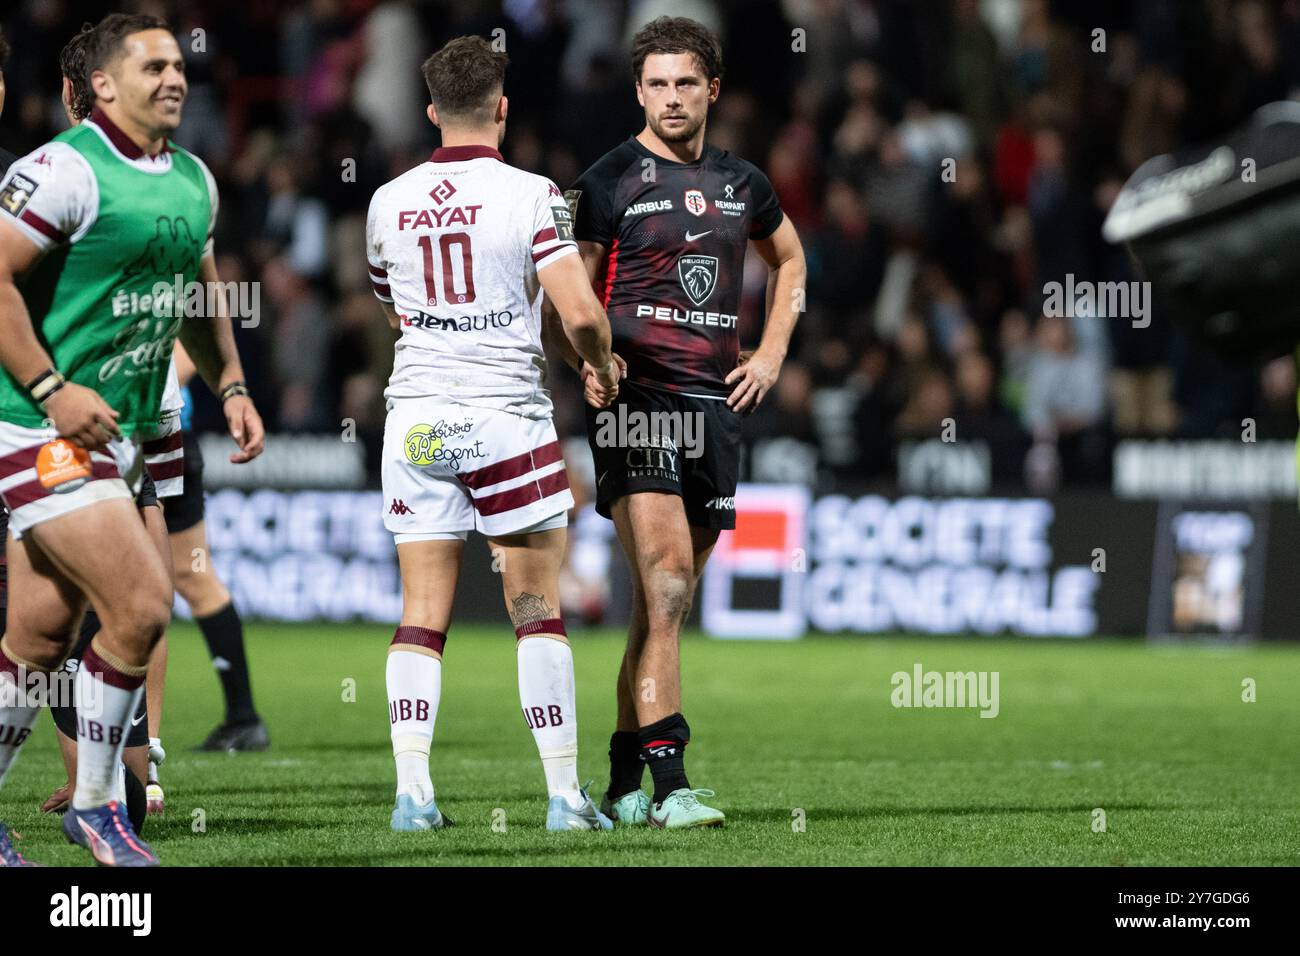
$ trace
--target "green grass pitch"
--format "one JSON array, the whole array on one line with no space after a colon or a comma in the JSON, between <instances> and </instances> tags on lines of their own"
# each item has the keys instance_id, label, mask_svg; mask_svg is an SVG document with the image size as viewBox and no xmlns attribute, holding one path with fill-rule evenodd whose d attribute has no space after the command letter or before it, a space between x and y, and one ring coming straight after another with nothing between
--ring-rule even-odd
<instances>
[{"instance_id":1,"label":"green grass pitch","mask_svg":"<svg viewBox=\"0 0 1300 956\"><path fill-rule=\"evenodd\" d=\"M791 643L709 641L693 634L684 645L686 711L695 735L687 756L693 786L713 788L729 822L721 831L549 834L544 829L544 785L539 762L518 707L513 636L508 628L453 627L444 664L444 692L433 753L433 775L441 806L459 825L447 831L395 835L388 830L393 784L383 672L389 630L380 626L296 626L254 624L248 627L255 691L274 744L266 754L226 756L190 752L219 716L219 692L199 637L191 626L174 627L165 724L167 813L150 821L144 833L167 865L918 865L1173 865L1300 864L1300 647L1157 647L1142 642L817 638ZM49 866L85 864L86 852L65 844L56 818L40 816L37 805L63 779L51 723L44 714L0 796L0 816L22 835L21 850ZM603 789L621 635L602 631L575 634L583 778ZM890 704L890 676L920 661L927 670L998 671L1001 714L984 720L974 710L896 709ZM1244 678L1256 681L1257 702L1242 702ZM1094 809L1104 809L1106 832L1094 832ZM355 680L355 702L344 700L347 680ZM207 829L194 832L199 809Z\"/></svg>"}]
</instances>

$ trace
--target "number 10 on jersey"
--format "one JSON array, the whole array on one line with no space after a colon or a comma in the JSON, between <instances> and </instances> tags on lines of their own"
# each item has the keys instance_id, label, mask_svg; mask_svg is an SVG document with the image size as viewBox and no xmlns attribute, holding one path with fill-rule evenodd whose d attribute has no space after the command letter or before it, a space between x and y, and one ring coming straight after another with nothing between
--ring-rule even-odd
<instances>
[{"instance_id":1,"label":"number 10 on jersey","mask_svg":"<svg viewBox=\"0 0 1300 956\"><path fill-rule=\"evenodd\" d=\"M442 280L442 301L448 304L462 304L473 302L475 298L471 237L466 232L445 233L437 238ZM422 234L418 240L422 251L425 288L428 305L438 305L438 281L435 268L434 237ZM459 263L459 283L454 264ZM459 254L454 257L453 250L457 250Z\"/></svg>"}]
</instances>

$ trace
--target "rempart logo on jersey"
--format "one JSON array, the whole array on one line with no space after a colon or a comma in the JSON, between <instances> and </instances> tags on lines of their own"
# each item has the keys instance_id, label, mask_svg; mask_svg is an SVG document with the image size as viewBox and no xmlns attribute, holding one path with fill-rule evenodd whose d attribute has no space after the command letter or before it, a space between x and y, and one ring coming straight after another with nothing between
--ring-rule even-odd
<instances>
[{"instance_id":1,"label":"rempart logo on jersey","mask_svg":"<svg viewBox=\"0 0 1300 956\"><path fill-rule=\"evenodd\" d=\"M481 440L476 440L473 445L453 446L447 444L447 439L468 435L475 424L470 420L458 423L438 422L434 424L421 423L414 426L406 433L404 440L406 459L413 464L422 467L444 462L453 471L459 471L461 462L466 459L481 459L487 456L483 449Z\"/></svg>"},{"instance_id":2,"label":"rempart logo on jersey","mask_svg":"<svg viewBox=\"0 0 1300 956\"><path fill-rule=\"evenodd\" d=\"M596 413L597 430L595 440L598 447L637 448L677 448L689 459L699 458L703 453L703 439L705 420L703 412L658 411L648 412L629 408L625 405L619 405L616 412L610 408Z\"/></svg>"}]
</instances>

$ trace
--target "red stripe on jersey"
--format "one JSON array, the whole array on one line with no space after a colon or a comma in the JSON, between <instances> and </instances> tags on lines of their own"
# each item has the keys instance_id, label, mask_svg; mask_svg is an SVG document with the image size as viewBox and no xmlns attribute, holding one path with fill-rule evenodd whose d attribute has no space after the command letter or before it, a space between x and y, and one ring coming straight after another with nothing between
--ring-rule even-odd
<instances>
[{"instance_id":1,"label":"red stripe on jersey","mask_svg":"<svg viewBox=\"0 0 1300 956\"><path fill-rule=\"evenodd\" d=\"M606 277L606 283L602 305L607 309L609 304L616 275L618 255L619 240L616 237L610 252L607 264Z\"/></svg>"},{"instance_id":2,"label":"red stripe on jersey","mask_svg":"<svg viewBox=\"0 0 1300 956\"><path fill-rule=\"evenodd\" d=\"M541 243L554 240L558 238L556 229L551 226L536 233L531 243L535 247Z\"/></svg>"},{"instance_id":3,"label":"red stripe on jersey","mask_svg":"<svg viewBox=\"0 0 1300 956\"><path fill-rule=\"evenodd\" d=\"M386 279L388 275L387 271L372 264L368 264L369 271L372 277L382 279Z\"/></svg>"},{"instance_id":4,"label":"red stripe on jersey","mask_svg":"<svg viewBox=\"0 0 1300 956\"><path fill-rule=\"evenodd\" d=\"M520 477L530 472L560 460L562 456L560 445L557 440L511 458L461 474L458 479L466 486L472 489L477 489Z\"/></svg>"},{"instance_id":5,"label":"red stripe on jersey","mask_svg":"<svg viewBox=\"0 0 1300 956\"><path fill-rule=\"evenodd\" d=\"M567 244L561 244L541 253L532 253L533 262L537 265L539 262L557 252L563 251L572 248Z\"/></svg>"},{"instance_id":6,"label":"red stripe on jersey","mask_svg":"<svg viewBox=\"0 0 1300 956\"><path fill-rule=\"evenodd\" d=\"M66 238L65 234L55 226L47 222L30 210L24 210L20 217L21 220L56 243L62 243Z\"/></svg>"},{"instance_id":7,"label":"red stripe on jersey","mask_svg":"<svg viewBox=\"0 0 1300 956\"><path fill-rule=\"evenodd\" d=\"M372 288L376 293L384 296L391 297L391 292L390 285L386 283L381 283L372 279Z\"/></svg>"}]
</instances>

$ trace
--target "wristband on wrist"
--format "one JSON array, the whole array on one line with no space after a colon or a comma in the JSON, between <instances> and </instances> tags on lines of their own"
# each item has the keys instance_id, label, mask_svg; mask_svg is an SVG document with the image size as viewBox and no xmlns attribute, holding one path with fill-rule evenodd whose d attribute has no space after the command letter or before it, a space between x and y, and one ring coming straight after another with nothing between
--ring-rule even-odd
<instances>
[{"instance_id":1,"label":"wristband on wrist","mask_svg":"<svg viewBox=\"0 0 1300 956\"><path fill-rule=\"evenodd\" d=\"M219 397L221 402L223 403L230 398L239 395L246 396L250 395L250 391L244 382L240 381L236 381L225 386L221 391Z\"/></svg>"},{"instance_id":2,"label":"wristband on wrist","mask_svg":"<svg viewBox=\"0 0 1300 956\"><path fill-rule=\"evenodd\" d=\"M50 368L36 376L26 387L33 400L41 405L66 384L66 378L54 368Z\"/></svg>"}]
</instances>

